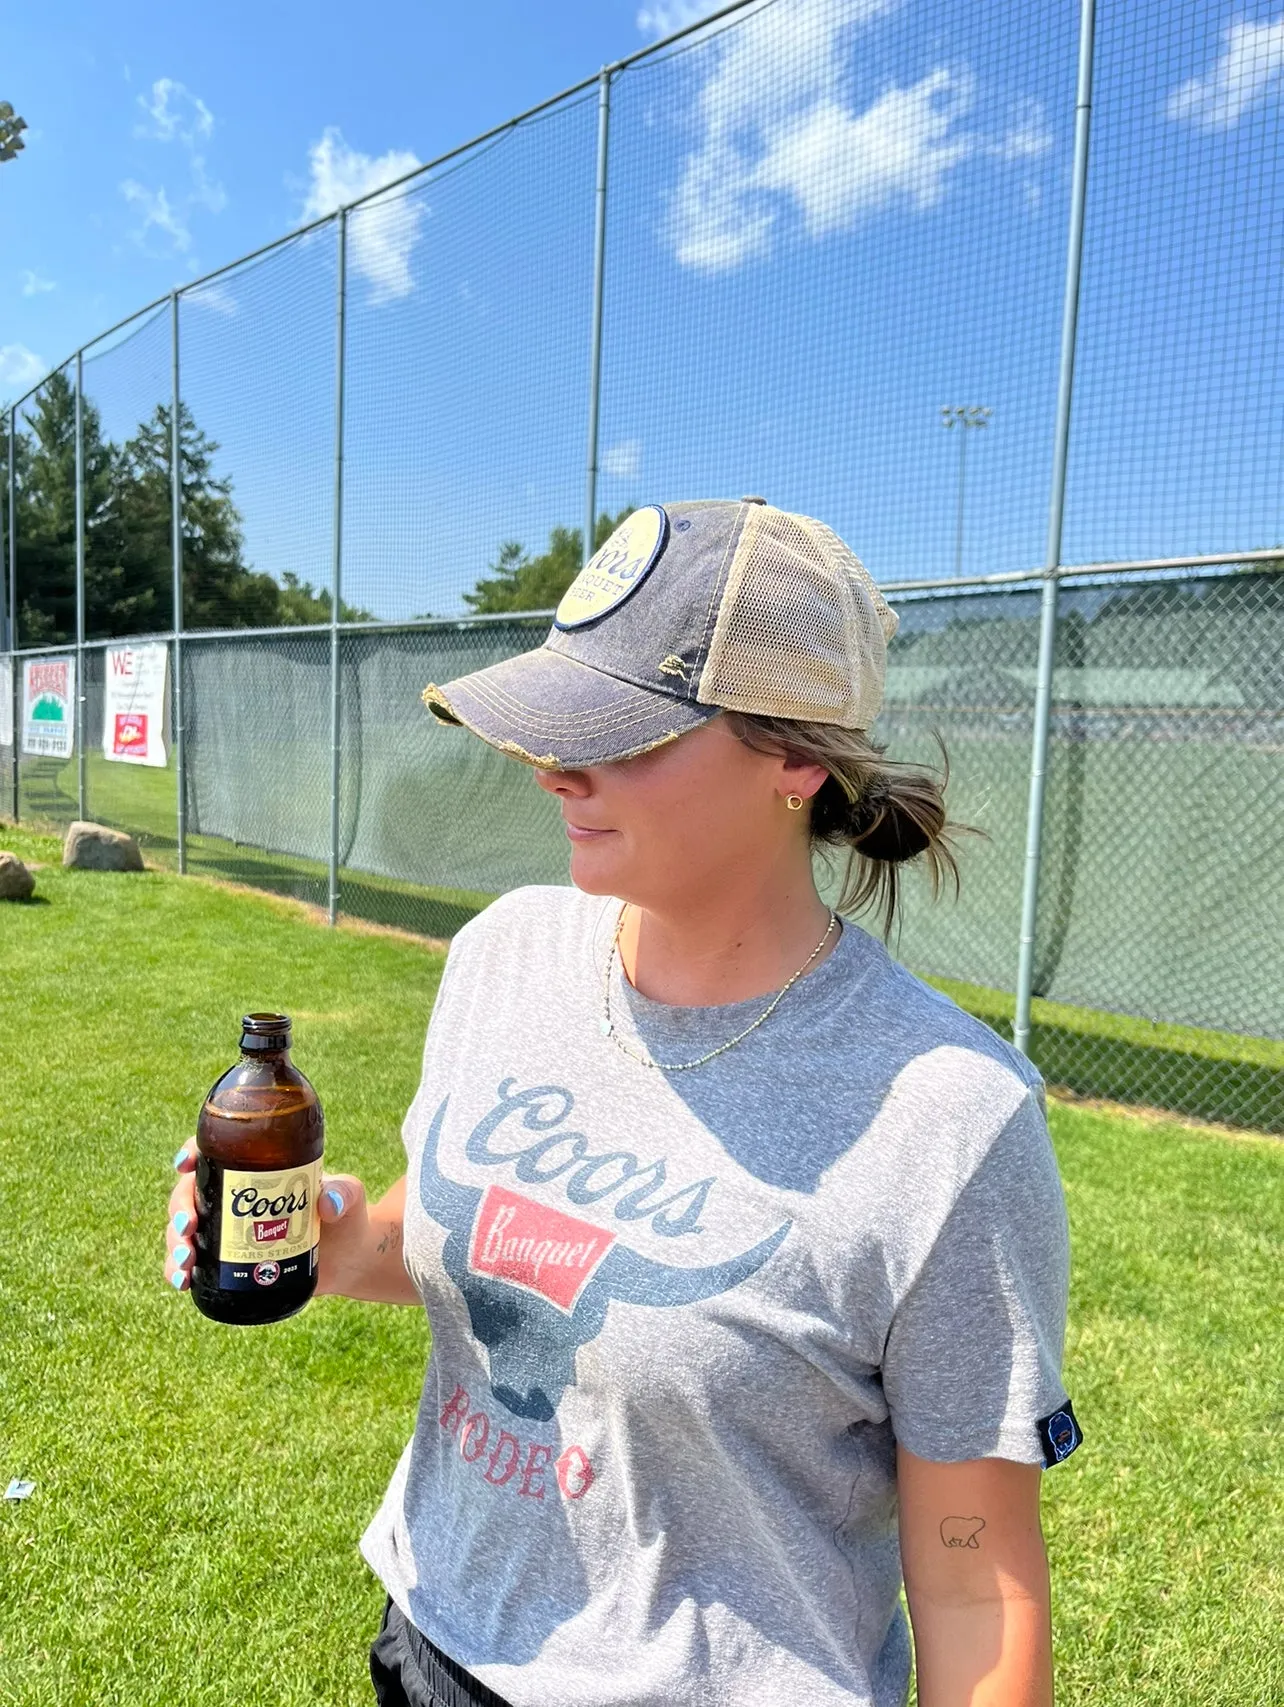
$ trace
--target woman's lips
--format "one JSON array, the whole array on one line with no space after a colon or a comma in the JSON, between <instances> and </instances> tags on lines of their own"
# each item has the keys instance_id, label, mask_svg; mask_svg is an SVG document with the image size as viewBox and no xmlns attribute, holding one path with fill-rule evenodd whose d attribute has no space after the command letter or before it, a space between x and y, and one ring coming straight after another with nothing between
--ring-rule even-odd
<instances>
[{"instance_id":1,"label":"woman's lips","mask_svg":"<svg viewBox=\"0 0 1284 1707\"><path fill-rule=\"evenodd\" d=\"M611 835L614 831L607 829L593 829L576 825L568 821L564 821L564 827L569 838L575 842L587 842Z\"/></svg>"}]
</instances>

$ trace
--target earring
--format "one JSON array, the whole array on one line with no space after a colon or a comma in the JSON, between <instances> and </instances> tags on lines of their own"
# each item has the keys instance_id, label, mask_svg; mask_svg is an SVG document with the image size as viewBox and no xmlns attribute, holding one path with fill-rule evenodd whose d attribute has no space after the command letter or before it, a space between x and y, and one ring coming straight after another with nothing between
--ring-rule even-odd
<instances>
[{"instance_id":1,"label":"earring","mask_svg":"<svg viewBox=\"0 0 1284 1707\"><path fill-rule=\"evenodd\" d=\"M791 794L786 797L785 803L788 810L793 811L797 811L801 809L804 804L803 798L795 794Z\"/></svg>"}]
</instances>

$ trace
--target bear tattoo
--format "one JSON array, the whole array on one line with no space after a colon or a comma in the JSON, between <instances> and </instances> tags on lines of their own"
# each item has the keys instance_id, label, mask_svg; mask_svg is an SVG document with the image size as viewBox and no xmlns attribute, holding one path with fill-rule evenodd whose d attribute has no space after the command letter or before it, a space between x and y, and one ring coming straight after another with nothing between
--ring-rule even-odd
<instances>
[{"instance_id":1,"label":"bear tattoo","mask_svg":"<svg viewBox=\"0 0 1284 1707\"><path fill-rule=\"evenodd\" d=\"M978 1534L985 1526L985 1520L980 1517L949 1516L940 1524L940 1533L943 1544L948 1548L958 1548L965 1547L975 1550L979 1549Z\"/></svg>"}]
</instances>

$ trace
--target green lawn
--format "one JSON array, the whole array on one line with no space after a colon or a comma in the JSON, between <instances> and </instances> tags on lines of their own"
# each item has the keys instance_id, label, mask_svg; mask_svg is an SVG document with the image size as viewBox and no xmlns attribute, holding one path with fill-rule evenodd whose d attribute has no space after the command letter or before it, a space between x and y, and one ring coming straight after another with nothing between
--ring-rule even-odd
<instances>
[{"instance_id":1,"label":"green lawn","mask_svg":"<svg viewBox=\"0 0 1284 1707\"><path fill-rule=\"evenodd\" d=\"M362 1174L376 1193L403 1169L397 1127L411 1093L442 958L414 941L319 927L287 904L153 872L122 877L62 871L57 840L5 829L0 845L42 862L35 903L0 906L0 1210L0 1483L21 1475L39 1484L31 1501L0 1506L0 1699L5 1707L345 1707L366 1704L365 1649L383 1602L355 1547L411 1427L428 1342L417 1312L324 1299L283 1325L247 1332L218 1329L161 1284L162 1218L174 1148L190 1130L202 1093L233 1054L241 1011L279 1005L296 1016L298 1057L326 1101L330 1165ZM1277 1318L1284 1212L1284 1145L1056 1106L1052 1119L1070 1205L1075 1265L1067 1381L1088 1436L1081 1453L1046 1479L1046 1514L1054 1571L1061 1702L1106 1707L1275 1707L1284 1697L1283 1506L1272 1478L1282 1423Z\"/></svg>"}]
</instances>

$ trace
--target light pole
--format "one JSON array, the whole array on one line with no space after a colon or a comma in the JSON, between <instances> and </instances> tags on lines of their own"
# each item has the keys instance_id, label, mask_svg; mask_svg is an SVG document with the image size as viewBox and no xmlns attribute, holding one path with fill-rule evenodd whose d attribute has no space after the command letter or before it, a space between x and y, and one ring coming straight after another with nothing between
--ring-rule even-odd
<instances>
[{"instance_id":1,"label":"light pole","mask_svg":"<svg viewBox=\"0 0 1284 1707\"><path fill-rule=\"evenodd\" d=\"M988 425L991 409L985 406L941 406L942 424L948 429L960 427L960 451L956 517L954 574L957 579L962 573L964 509L967 429L982 429Z\"/></svg>"}]
</instances>

